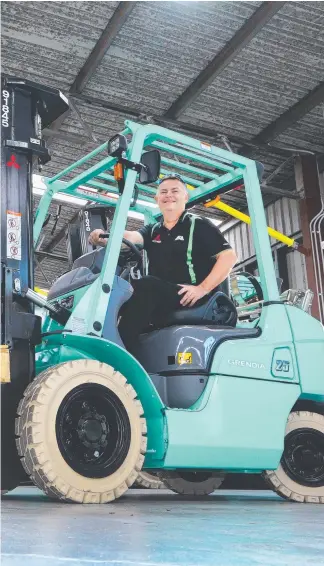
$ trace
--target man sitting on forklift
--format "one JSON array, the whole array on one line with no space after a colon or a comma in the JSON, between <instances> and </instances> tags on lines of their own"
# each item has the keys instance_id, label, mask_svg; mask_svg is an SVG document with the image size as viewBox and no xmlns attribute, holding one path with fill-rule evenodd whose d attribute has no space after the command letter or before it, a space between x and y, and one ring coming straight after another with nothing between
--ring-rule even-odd
<instances>
[{"instance_id":1,"label":"man sitting on forklift","mask_svg":"<svg viewBox=\"0 0 324 566\"><path fill-rule=\"evenodd\" d=\"M148 275L133 281L134 293L128 302L123 306L119 328L120 335L127 349L131 351L138 336L152 323L157 321L171 311L184 307L191 307L214 291L226 279L237 260L236 254L219 230L210 220L193 215L186 211L186 204L189 198L185 183L178 174L163 177L160 182L155 199L164 218L160 223L146 225L137 231L124 231L124 238L137 245L144 246L148 257ZM90 233L89 240L91 244L105 246L107 242L100 237L104 230L97 229Z\"/></svg>"}]
</instances>

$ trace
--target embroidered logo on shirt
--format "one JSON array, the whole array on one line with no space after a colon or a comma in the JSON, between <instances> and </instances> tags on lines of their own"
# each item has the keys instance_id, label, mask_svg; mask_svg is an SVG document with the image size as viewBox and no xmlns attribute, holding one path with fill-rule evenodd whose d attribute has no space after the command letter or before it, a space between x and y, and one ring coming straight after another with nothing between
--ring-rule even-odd
<instances>
[{"instance_id":1,"label":"embroidered logo on shirt","mask_svg":"<svg viewBox=\"0 0 324 566\"><path fill-rule=\"evenodd\" d=\"M175 240L175 241L179 240L184 241L184 237L180 235L176 237Z\"/></svg>"},{"instance_id":2,"label":"embroidered logo on shirt","mask_svg":"<svg viewBox=\"0 0 324 566\"><path fill-rule=\"evenodd\" d=\"M152 241L156 243L161 243L161 236L158 234Z\"/></svg>"}]
</instances>

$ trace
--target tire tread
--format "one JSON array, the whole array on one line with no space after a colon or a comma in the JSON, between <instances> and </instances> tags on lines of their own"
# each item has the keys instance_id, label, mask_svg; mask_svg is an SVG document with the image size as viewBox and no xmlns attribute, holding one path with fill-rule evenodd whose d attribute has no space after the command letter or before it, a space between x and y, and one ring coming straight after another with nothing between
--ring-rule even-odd
<instances>
[{"instance_id":1,"label":"tire tread","mask_svg":"<svg viewBox=\"0 0 324 566\"><path fill-rule=\"evenodd\" d=\"M266 483L269 487L271 489L281 497L292 502L307 503L324 503L324 487L323 490L323 496L302 494L290 489L284 485L277 475L276 470L265 470L262 475ZM301 410L290 413L287 424L296 421L312 419L314 421L320 424L324 425L324 415L310 411Z\"/></svg>"},{"instance_id":2,"label":"tire tread","mask_svg":"<svg viewBox=\"0 0 324 566\"><path fill-rule=\"evenodd\" d=\"M34 484L51 497L68 502L89 503L103 503L111 501L122 495L135 480L144 462L144 455L146 451L147 441L146 435L147 431L143 408L140 402L136 397L136 393L133 387L129 384L124 376L115 370L111 371L109 375L119 386L123 387L127 395L134 403L139 417L142 437L140 451L134 469L130 475L129 481L124 482L117 488L106 493L97 492L81 491L67 484L60 476L56 475L49 460L43 461L42 442L37 442L37 429L40 424L37 420L37 408L45 405L44 399L53 389L57 380L64 380L67 374L80 366L89 365L89 360L76 360L69 362L62 363L39 374L27 387L18 407L18 416L15 424L17 437L16 442L18 453L21 458L22 465ZM110 366L96 361L90 361L94 364L90 367L103 370L105 366L111 370Z\"/></svg>"}]
</instances>

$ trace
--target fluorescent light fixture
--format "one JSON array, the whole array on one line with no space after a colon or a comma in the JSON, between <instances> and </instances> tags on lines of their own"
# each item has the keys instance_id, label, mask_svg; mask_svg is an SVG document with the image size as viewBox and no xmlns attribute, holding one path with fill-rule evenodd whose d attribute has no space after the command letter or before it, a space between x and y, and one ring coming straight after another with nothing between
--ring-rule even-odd
<instances>
[{"instance_id":1,"label":"fluorescent light fixture","mask_svg":"<svg viewBox=\"0 0 324 566\"><path fill-rule=\"evenodd\" d=\"M81 207L85 205L85 200L75 197L61 193L54 194L53 200L75 205ZM46 186L42 179L42 177L38 175L33 175L33 194L40 196L42 196L46 190ZM140 213L133 211L129 211L128 216L137 219L144 220L144 215ZM140 204L152 206L151 203L147 203L143 201L138 201ZM117 195L111 194L111 197L117 198ZM90 194L88 199L91 200ZM89 191L88 187L84 187Z\"/></svg>"},{"instance_id":2,"label":"fluorescent light fixture","mask_svg":"<svg viewBox=\"0 0 324 566\"><path fill-rule=\"evenodd\" d=\"M84 200L69 196L70 195L65 195L61 193L56 193L58 194L54 195L53 200L64 202L69 204L73 204L77 206L83 206L85 201ZM33 194L41 196L44 194L45 190L37 187L33 186Z\"/></svg>"},{"instance_id":3,"label":"fluorescent light fixture","mask_svg":"<svg viewBox=\"0 0 324 566\"><path fill-rule=\"evenodd\" d=\"M59 192L54 195L53 199L71 203L75 204L79 206L84 206L84 199L64 194ZM33 190L34 194L42 195L46 189L46 185L43 180L41 176L33 174ZM146 206L152 208L158 208L154 203L152 203L138 199L137 202L141 205ZM96 190L90 187L80 185L79 189L83 189L90 193L93 192L94 194L98 194ZM116 199L120 197L116 193L107 193L108 197ZM91 200L91 196L89 193L89 200ZM38 192L34 191L38 188Z\"/></svg>"},{"instance_id":4,"label":"fluorescent light fixture","mask_svg":"<svg viewBox=\"0 0 324 566\"><path fill-rule=\"evenodd\" d=\"M81 207L85 205L85 200L72 196L61 193L56 193L53 198L54 200ZM46 186L43 180L43 177L39 175L33 174L33 194L41 196L43 195L46 189ZM136 201L141 205L158 210L158 207L154 203L150 203L139 199ZM134 218L142 220L144 219L144 215L138 212L133 211L129 210L128 216ZM89 201L91 201L91 192L97 195L97 191L87 186L80 186L80 189L86 190L89 195ZM109 197L117 200L119 197L116 193L106 193ZM223 221L210 218L209 219L212 223L217 226Z\"/></svg>"}]
</instances>

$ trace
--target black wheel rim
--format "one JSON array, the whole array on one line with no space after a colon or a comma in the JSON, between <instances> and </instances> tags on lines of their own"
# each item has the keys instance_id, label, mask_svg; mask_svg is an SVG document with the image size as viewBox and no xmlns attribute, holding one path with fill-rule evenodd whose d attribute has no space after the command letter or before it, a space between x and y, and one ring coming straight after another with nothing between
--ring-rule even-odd
<instances>
[{"instance_id":1,"label":"black wheel rim","mask_svg":"<svg viewBox=\"0 0 324 566\"><path fill-rule=\"evenodd\" d=\"M113 474L123 463L128 453L131 439L131 429L127 411L118 397L111 391L102 385L89 383L81 385L69 392L63 400L57 414L56 423L56 435L59 448L64 459L70 467L84 477L95 478L102 478Z\"/></svg>"},{"instance_id":2,"label":"black wheel rim","mask_svg":"<svg viewBox=\"0 0 324 566\"><path fill-rule=\"evenodd\" d=\"M181 471L180 473L179 471L179 476L184 480L193 483L200 483L208 480L211 476L212 475L208 472L204 472L186 471Z\"/></svg>"},{"instance_id":3,"label":"black wheel rim","mask_svg":"<svg viewBox=\"0 0 324 566\"><path fill-rule=\"evenodd\" d=\"M302 485L314 488L324 486L324 434L315 429L309 428L302 428L291 432L286 436L284 452L281 462L283 469L292 480Z\"/></svg>"}]
</instances>

